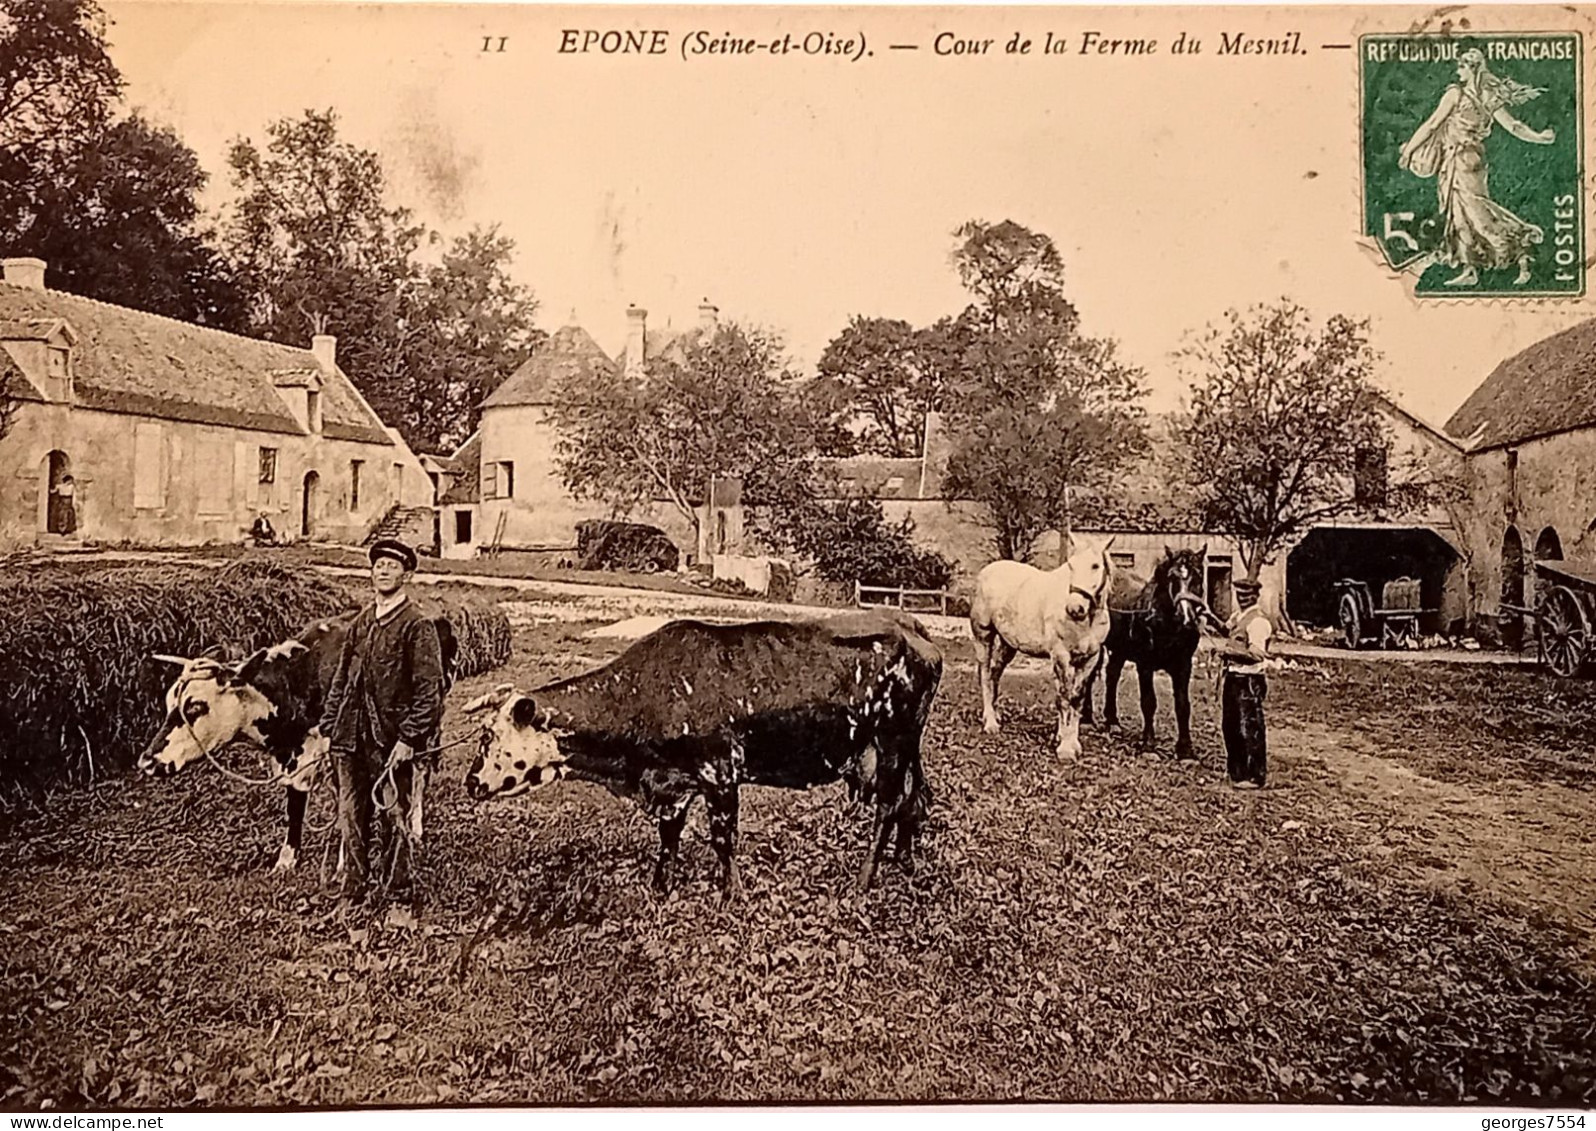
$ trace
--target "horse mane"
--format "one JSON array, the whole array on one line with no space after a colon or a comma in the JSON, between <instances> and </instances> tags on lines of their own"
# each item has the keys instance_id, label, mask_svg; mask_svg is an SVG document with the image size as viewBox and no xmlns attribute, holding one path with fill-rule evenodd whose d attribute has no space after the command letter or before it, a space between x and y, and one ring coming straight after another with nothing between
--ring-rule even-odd
<instances>
[{"instance_id":1,"label":"horse mane","mask_svg":"<svg viewBox=\"0 0 1596 1131\"><path fill-rule=\"evenodd\" d=\"M1196 585L1201 586L1201 572L1203 564L1197 550L1175 550L1167 548L1155 565L1151 577L1146 580L1125 607L1129 610L1139 611L1172 612L1175 604L1168 597L1166 582L1171 570L1183 560L1192 559L1187 563L1197 571Z\"/></svg>"}]
</instances>

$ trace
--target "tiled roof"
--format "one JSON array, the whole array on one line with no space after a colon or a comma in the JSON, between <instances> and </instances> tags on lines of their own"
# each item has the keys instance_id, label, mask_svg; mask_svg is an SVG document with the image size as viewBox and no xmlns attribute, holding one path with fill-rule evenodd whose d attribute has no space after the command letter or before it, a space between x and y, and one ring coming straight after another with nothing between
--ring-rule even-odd
<instances>
[{"instance_id":1,"label":"tiled roof","mask_svg":"<svg viewBox=\"0 0 1596 1131\"><path fill-rule=\"evenodd\" d=\"M1471 451L1498 447L1561 431L1596 425L1596 319L1591 319L1541 341L1502 362L1449 419L1445 430Z\"/></svg>"},{"instance_id":2,"label":"tiled roof","mask_svg":"<svg viewBox=\"0 0 1596 1131\"><path fill-rule=\"evenodd\" d=\"M1105 496L1083 491L1072 497L1071 524L1078 530L1105 533L1161 533L1198 532L1205 529L1200 513L1192 501L1171 497L1167 491L1151 494L1133 483L1129 489Z\"/></svg>"},{"instance_id":3,"label":"tiled roof","mask_svg":"<svg viewBox=\"0 0 1596 1131\"><path fill-rule=\"evenodd\" d=\"M645 358L652 359L664 357L680 363L685 360L685 349L703 334L703 326L696 325L684 330L676 330L668 327L645 329L644 346ZM624 370L630 359L630 347L623 347L615 362Z\"/></svg>"},{"instance_id":4,"label":"tiled roof","mask_svg":"<svg viewBox=\"0 0 1596 1131\"><path fill-rule=\"evenodd\" d=\"M4 350L0 348L0 389L4 389L8 395L16 401L43 401L43 397L21 369Z\"/></svg>"},{"instance_id":5,"label":"tiled roof","mask_svg":"<svg viewBox=\"0 0 1596 1131\"><path fill-rule=\"evenodd\" d=\"M821 462L839 482L841 493L844 497L909 500L920 498L922 461L917 458L892 458L869 456L826 459Z\"/></svg>"},{"instance_id":6,"label":"tiled roof","mask_svg":"<svg viewBox=\"0 0 1596 1131\"><path fill-rule=\"evenodd\" d=\"M482 408L551 404L558 385L568 377L614 368L615 364L584 329L568 324L555 333L483 402Z\"/></svg>"},{"instance_id":7,"label":"tiled roof","mask_svg":"<svg viewBox=\"0 0 1596 1131\"><path fill-rule=\"evenodd\" d=\"M58 319L65 321L80 335L74 351L73 386L77 403L86 408L291 434L304 432L274 387L275 373L319 369L309 350L223 332L61 292L0 284L0 331ZM379 419L368 409L344 374L322 374L323 436L390 446L393 442Z\"/></svg>"}]
</instances>

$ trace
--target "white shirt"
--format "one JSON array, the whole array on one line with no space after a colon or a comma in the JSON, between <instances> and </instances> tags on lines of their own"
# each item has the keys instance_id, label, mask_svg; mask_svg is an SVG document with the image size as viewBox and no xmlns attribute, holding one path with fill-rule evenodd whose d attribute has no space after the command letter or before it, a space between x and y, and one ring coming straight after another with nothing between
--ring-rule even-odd
<instances>
[{"instance_id":1,"label":"white shirt","mask_svg":"<svg viewBox=\"0 0 1596 1131\"><path fill-rule=\"evenodd\" d=\"M1239 644L1244 644L1258 654L1268 655L1268 643L1273 633L1273 628L1266 614L1255 605L1249 609L1243 610L1234 617L1231 623L1230 639ZM1243 663L1231 661L1226 668L1229 672L1240 675L1261 674L1266 670L1263 663Z\"/></svg>"},{"instance_id":2,"label":"white shirt","mask_svg":"<svg viewBox=\"0 0 1596 1131\"><path fill-rule=\"evenodd\" d=\"M404 604L407 599L407 594L401 589L386 598L380 597L375 602L374 614L376 619L384 619Z\"/></svg>"}]
</instances>

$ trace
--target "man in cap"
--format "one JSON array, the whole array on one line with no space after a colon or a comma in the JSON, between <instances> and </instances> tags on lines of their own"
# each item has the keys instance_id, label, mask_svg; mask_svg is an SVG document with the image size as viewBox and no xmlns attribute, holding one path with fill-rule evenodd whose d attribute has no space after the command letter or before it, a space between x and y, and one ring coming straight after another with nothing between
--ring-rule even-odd
<instances>
[{"instance_id":1,"label":"man in cap","mask_svg":"<svg viewBox=\"0 0 1596 1131\"><path fill-rule=\"evenodd\" d=\"M319 725L337 769L340 832L347 856L342 898L347 911L362 908L374 882L391 898L411 895L413 864L420 834L420 797L413 791L425 783L425 769L416 767L415 758L436 748L445 691L439 640L434 626L408 599L404 587L418 564L415 552L399 540L378 540L369 551L374 599L351 623Z\"/></svg>"},{"instance_id":2,"label":"man in cap","mask_svg":"<svg viewBox=\"0 0 1596 1131\"><path fill-rule=\"evenodd\" d=\"M1222 731L1227 754L1228 775L1233 786L1242 789L1263 788L1266 777L1266 740L1263 707L1267 692L1265 669L1273 626L1258 604L1260 584L1250 579L1240 579L1233 585L1239 608L1226 627L1228 633L1221 654L1222 670Z\"/></svg>"}]
</instances>

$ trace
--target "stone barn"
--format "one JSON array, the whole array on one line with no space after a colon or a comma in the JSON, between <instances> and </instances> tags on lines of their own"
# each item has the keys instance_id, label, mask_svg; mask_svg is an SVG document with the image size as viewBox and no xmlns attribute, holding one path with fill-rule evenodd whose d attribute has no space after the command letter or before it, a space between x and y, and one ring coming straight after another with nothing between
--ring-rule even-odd
<instances>
[{"instance_id":1,"label":"stone barn","mask_svg":"<svg viewBox=\"0 0 1596 1131\"><path fill-rule=\"evenodd\" d=\"M1596 322L1593 318L1545 339L1500 363L1448 421L1447 430L1466 450L1469 494L1464 519L1464 537L1473 549L1475 583L1473 605L1482 625L1512 644L1521 638L1526 624L1516 610L1536 604L1534 563L1539 560L1571 560L1596 564Z\"/></svg>"},{"instance_id":2,"label":"stone barn","mask_svg":"<svg viewBox=\"0 0 1596 1131\"><path fill-rule=\"evenodd\" d=\"M46 288L46 264L36 259L7 259L0 289L0 373L11 409L11 430L0 445L0 540L10 545L83 541L164 545L241 542L258 515L266 515L280 538L359 543L395 508L426 508L432 501L426 470L401 438L378 417L336 363L336 338L320 335L306 349L243 337Z\"/></svg>"}]
</instances>

